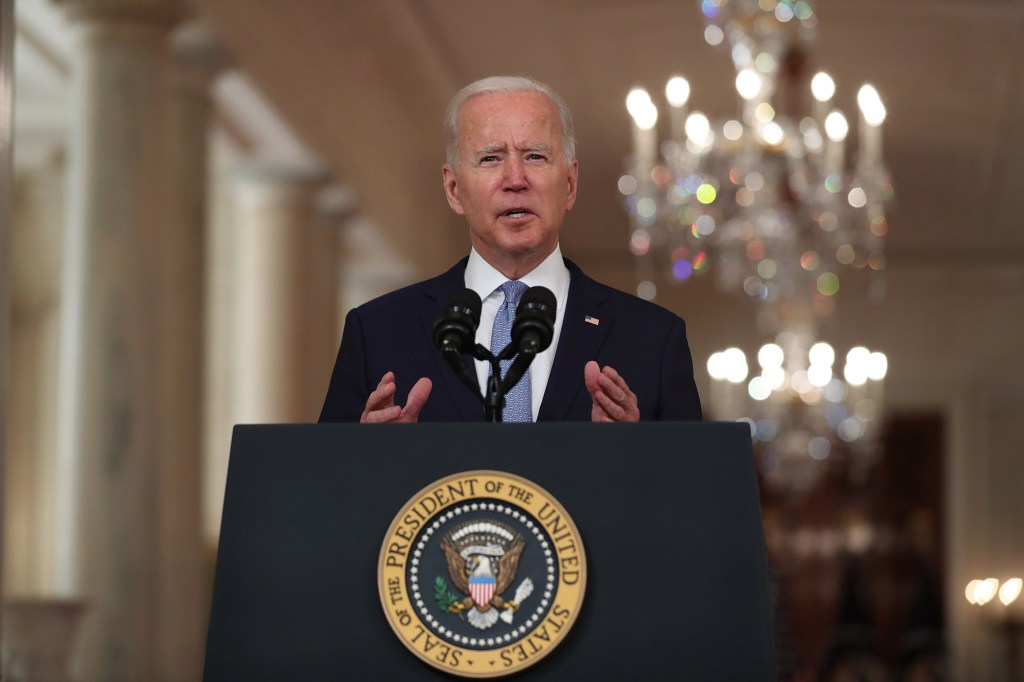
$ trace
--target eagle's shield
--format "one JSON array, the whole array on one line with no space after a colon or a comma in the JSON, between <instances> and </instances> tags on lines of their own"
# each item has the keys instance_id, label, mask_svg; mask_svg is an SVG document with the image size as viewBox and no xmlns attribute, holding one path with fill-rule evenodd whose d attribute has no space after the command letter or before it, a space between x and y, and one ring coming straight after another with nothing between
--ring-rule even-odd
<instances>
[{"instance_id":1,"label":"eagle's shield","mask_svg":"<svg viewBox=\"0 0 1024 682\"><path fill-rule=\"evenodd\" d=\"M478 607L486 607L490 602L494 594L496 586L496 579L492 576L469 576L470 595Z\"/></svg>"}]
</instances>

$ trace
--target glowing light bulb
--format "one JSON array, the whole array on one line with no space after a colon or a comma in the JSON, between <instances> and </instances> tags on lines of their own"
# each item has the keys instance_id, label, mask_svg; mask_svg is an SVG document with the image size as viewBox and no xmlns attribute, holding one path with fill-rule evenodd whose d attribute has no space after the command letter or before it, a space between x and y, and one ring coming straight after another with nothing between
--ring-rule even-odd
<instances>
[{"instance_id":1,"label":"glowing light bulb","mask_svg":"<svg viewBox=\"0 0 1024 682\"><path fill-rule=\"evenodd\" d=\"M831 366L824 364L812 364L807 371L807 377L809 382L815 387L822 388L826 386L832 379L832 371Z\"/></svg>"},{"instance_id":2,"label":"glowing light bulb","mask_svg":"<svg viewBox=\"0 0 1024 682\"><path fill-rule=\"evenodd\" d=\"M685 125L685 131L688 139L701 146L705 145L708 141L710 133L710 123L707 117L699 111L695 111L687 117Z\"/></svg>"},{"instance_id":3,"label":"glowing light bulb","mask_svg":"<svg viewBox=\"0 0 1024 682\"><path fill-rule=\"evenodd\" d=\"M653 103L649 103L648 106L641 108L634 117L634 121L639 128L646 131L651 130L656 125L658 117L658 111L656 107Z\"/></svg>"},{"instance_id":4,"label":"glowing light bulb","mask_svg":"<svg viewBox=\"0 0 1024 682\"><path fill-rule=\"evenodd\" d=\"M736 87L741 97L747 100L753 99L760 94L762 86L762 80L755 70L747 68L740 71L736 78Z\"/></svg>"},{"instance_id":5,"label":"glowing light bulb","mask_svg":"<svg viewBox=\"0 0 1024 682\"><path fill-rule=\"evenodd\" d=\"M626 97L626 108L630 115L635 119L640 115L643 110L649 106L654 105L647 91L642 88L633 88Z\"/></svg>"},{"instance_id":6,"label":"glowing light bulb","mask_svg":"<svg viewBox=\"0 0 1024 682\"><path fill-rule=\"evenodd\" d=\"M762 346L758 353L758 361L761 367L766 369L780 367L784 360L784 353L782 348L778 344L770 343Z\"/></svg>"},{"instance_id":7,"label":"glowing light bulb","mask_svg":"<svg viewBox=\"0 0 1024 682\"><path fill-rule=\"evenodd\" d=\"M977 604L975 596L980 580L975 579L970 581L969 581L965 588L965 597L968 602L972 604Z\"/></svg>"},{"instance_id":8,"label":"glowing light bulb","mask_svg":"<svg viewBox=\"0 0 1024 682\"><path fill-rule=\"evenodd\" d=\"M681 107L685 105L688 100L690 93L690 87L688 82L685 78L678 76L674 76L667 82L665 90L666 98L670 105L674 107Z\"/></svg>"},{"instance_id":9,"label":"glowing light bulb","mask_svg":"<svg viewBox=\"0 0 1024 682\"><path fill-rule=\"evenodd\" d=\"M862 346L858 346L851 349L847 354L846 360L848 364L866 368L866 366L869 361L870 355L870 351L866 348Z\"/></svg>"},{"instance_id":10,"label":"glowing light bulb","mask_svg":"<svg viewBox=\"0 0 1024 682\"><path fill-rule=\"evenodd\" d=\"M724 354L721 352L714 352L709 358L707 364L707 369L710 376L716 380L724 380L727 374L726 367L726 360Z\"/></svg>"},{"instance_id":11,"label":"glowing light bulb","mask_svg":"<svg viewBox=\"0 0 1024 682\"><path fill-rule=\"evenodd\" d=\"M844 140L848 134L849 126L845 117L840 111L833 111L826 117L825 124L826 133L830 140L837 142Z\"/></svg>"},{"instance_id":12,"label":"glowing light bulb","mask_svg":"<svg viewBox=\"0 0 1024 682\"><path fill-rule=\"evenodd\" d=\"M1008 605L1017 599L1021 592L1022 588L1022 578L1011 578L1003 583L998 592L999 599L1004 605Z\"/></svg>"},{"instance_id":13,"label":"glowing light bulb","mask_svg":"<svg viewBox=\"0 0 1024 682\"><path fill-rule=\"evenodd\" d=\"M887 358L885 354L880 352L872 352L869 356L867 363L867 375L869 379L877 381L884 379L887 373Z\"/></svg>"},{"instance_id":14,"label":"glowing light bulb","mask_svg":"<svg viewBox=\"0 0 1024 682\"><path fill-rule=\"evenodd\" d=\"M880 126L886 117L886 110L876 89L868 84L866 84L859 89L857 97L858 105L862 112L867 123L872 126Z\"/></svg>"},{"instance_id":15,"label":"glowing light bulb","mask_svg":"<svg viewBox=\"0 0 1024 682\"><path fill-rule=\"evenodd\" d=\"M996 596L999 586L999 581L994 578L988 578L977 582L975 587L974 594L975 603L979 605L983 605L989 602Z\"/></svg>"},{"instance_id":16,"label":"glowing light bulb","mask_svg":"<svg viewBox=\"0 0 1024 682\"><path fill-rule=\"evenodd\" d=\"M739 348L727 348L723 353L726 365L726 379L732 383L740 383L745 380L748 372L748 368L745 356Z\"/></svg>"},{"instance_id":17,"label":"glowing light bulb","mask_svg":"<svg viewBox=\"0 0 1024 682\"><path fill-rule=\"evenodd\" d=\"M808 357L811 364L830 366L833 364L835 357L834 349L827 342L817 342L809 350Z\"/></svg>"},{"instance_id":18,"label":"glowing light bulb","mask_svg":"<svg viewBox=\"0 0 1024 682\"><path fill-rule=\"evenodd\" d=\"M777 145L783 141L784 137L784 130L775 122L773 121L766 124L762 131L762 136L766 143L773 145Z\"/></svg>"},{"instance_id":19,"label":"glowing light bulb","mask_svg":"<svg viewBox=\"0 0 1024 682\"><path fill-rule=\"evenodd\" d=\"M820 102L826 102L832 99L835 92L835 84L833 79L825 72L819 72L811 79L811 88L814 98Z\"/></svg>"}]
</instances>

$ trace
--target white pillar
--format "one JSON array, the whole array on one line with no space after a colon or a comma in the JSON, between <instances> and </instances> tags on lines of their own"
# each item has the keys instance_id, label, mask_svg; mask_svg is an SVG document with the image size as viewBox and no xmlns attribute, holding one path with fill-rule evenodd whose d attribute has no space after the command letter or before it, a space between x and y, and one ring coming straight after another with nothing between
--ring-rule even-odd
<instances>
[{"instance_id":1,"label":"white pillar","mask_svg":"<svg viewBox=\"0 0 1024 682\"><path fill-rule=\"evenodd\" d=\"M237 249L235 235L237 225L232 177L239 161L236 150L223 127L215 125L211 142L210 212L206 242L205 332L204 355L206 365L204 393L204 464L203 468L204 526L203 536L211 555L215 554L219 536L231 437L234 424L233 377L237 330L235 301Z\"/></svg>"},{"instance_id":2,"label":"white pillar","mask_svg":"<svg viewBox=\"0 0 1024 682\"><path fill-rule=\"evenodd\" d=\"M213 565L207 565L202 536L202 487L204 363L205 245L211 105L210 86L216 75L228 62L208 31L196 22L178 27L171 39L172 74L168 106L168 223L162 239L159 297L160 332L159 381L163 407L159 415L159 441L158 475L161 488L169 493L158 498L158 562L163 578L160 582L157 608L163 621L174 625L163 630L158 641L159 669L167 680L200 679L203 659Z\"/></svg>"},{"instance_id":3,"label":"white pillar","mask_svg":"<svg viewBox=\"0 0 1024 682\"><path fill-rule=\"evenodd\" d=\"M334 339L332 307L335 290L323 291L323 268L333 266L333 259L314 252L331 246L317 226L317 193L328 176L317 166L266 166L246 168L237 175L237 326L233 392L236 406L236 421L243 423L296 422L315 421L323 396L321 390L323 367L322 350L310 352L310 348L325 348L324 339Z\"/></svg>"},{"instance_id":4,"label":"white pillar","mask_svg":"<svg viewBox=\"0 0 1024 682\"><path fill-rule=\"evenodd\" d=\"M160 609L172 600L189 596L177 593L175 566L165 564L168 529L191 523L188 507L199 503L194 491L180 489L180 480L164 480L166 451L163 415L177 412L182 397L166 390L160 359L168 350L161 304L166 304L174 258L167 258L170 205L168 189L168 97L167 34L180 9L174 0L62 0L77 31L70 119L68 221L64 252L58 442L60 485L58 587L63 594L85 597L91 609L82 641L81 678L92 680L188 679L180 671L200 669L201 661L172 661L164 643L180 641L179 628L197 628L201 624L172 622ZM189 646L182 648L181 657L194 656Z\"/></svg>"},{"instance_id":5,"label":"white pillar","mask_svg":"<svg viewBox=\"0 0 1024 682\"><path fill-rule=\"evenodd\" d=\"M11 264L13 305L11 340L11 393L19 398L10 404L5 510L5 588L9 597L52 597L55 591L54 524L56 466L55 409L57 390L57 349L59 330L60 249L64 214L64 165L56 149L50 159L19 169L12 233L12 251L18 255Z\"/></svg>"},{"instance_id":6,"label":"white pillar","mask_svg":"<svg viewBox=\"0 0 1024 682\"><path fill-rule=\"evenodd\" d=\"M0 509L3 509L4 470L7 450L7 410L9 385L11 288L10 269L10 237L9 228L12 211L10 199L13 187L12 175L13 109L13 68L14 14L12 2L0 2ZM0 522L0 584L2 584L4 562L2 554L4 542L3 524Z\"/></svg>"}]
</instances>

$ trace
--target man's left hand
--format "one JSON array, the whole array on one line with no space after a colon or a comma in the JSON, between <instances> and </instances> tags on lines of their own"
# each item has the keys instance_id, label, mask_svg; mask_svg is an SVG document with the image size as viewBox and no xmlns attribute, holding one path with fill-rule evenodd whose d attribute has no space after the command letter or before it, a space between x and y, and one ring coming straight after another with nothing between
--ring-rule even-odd
<instances>
[{"instance_id":1,"label":"man's left hand","mask_svg":"<svg viewBox=\"0 0 1024 682\"><path fill-rule=\"evenodd\" d=\"M637 398L630 390L627 384L614 368L606 365L602 370L596 361L589 361L585 367L585 383L593 401L592 422L639 422L639 414Z\"/></svg>"}]
</instances>

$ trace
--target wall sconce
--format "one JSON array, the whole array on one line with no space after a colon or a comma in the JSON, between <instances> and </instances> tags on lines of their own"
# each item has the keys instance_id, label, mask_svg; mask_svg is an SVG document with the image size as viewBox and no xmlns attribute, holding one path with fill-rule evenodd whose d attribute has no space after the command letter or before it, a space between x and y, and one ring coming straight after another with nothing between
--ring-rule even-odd
<instances>
[{"instance_id":1,"label":"wall sconce","mask_svg":"<svg viewBox=\"0 0 1024 682\"><path fill-rule=\"evenodd\" d=\"M1021 636L1024 632L1024 600L1019 600L1024 582L1020 577L1014 577L1001 582L995 578L976 579L969 582L965 590L965 596L968 602L981 608L986 621L1006 641L1006 658L1007 680L1020 680L1020 650Z\"/></svg>"}]
</instances>

